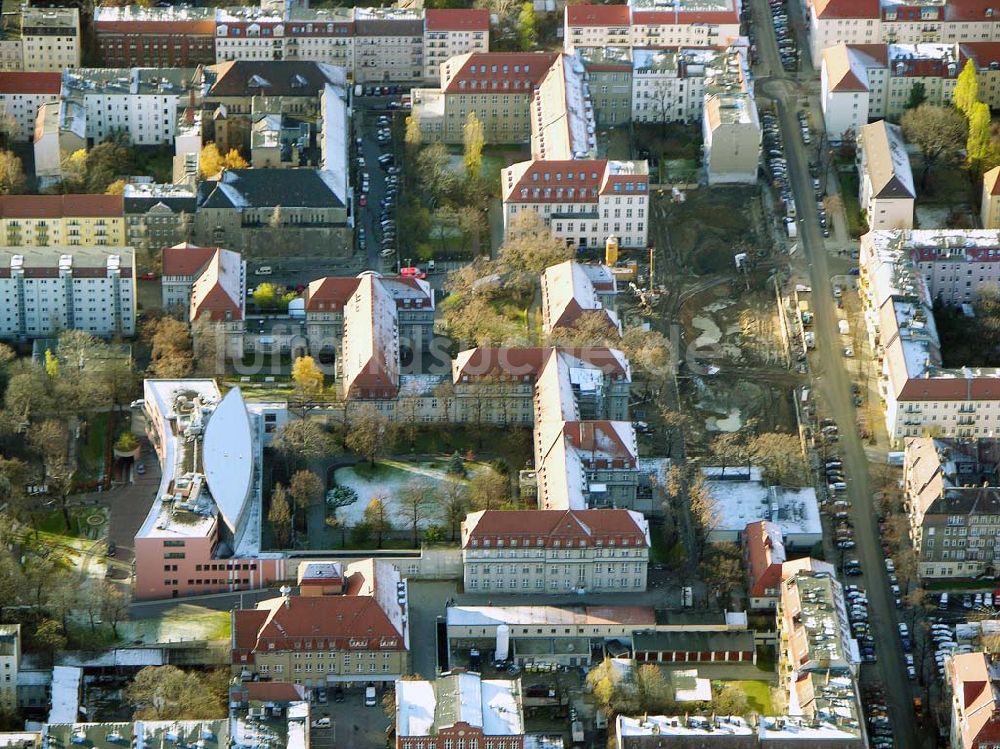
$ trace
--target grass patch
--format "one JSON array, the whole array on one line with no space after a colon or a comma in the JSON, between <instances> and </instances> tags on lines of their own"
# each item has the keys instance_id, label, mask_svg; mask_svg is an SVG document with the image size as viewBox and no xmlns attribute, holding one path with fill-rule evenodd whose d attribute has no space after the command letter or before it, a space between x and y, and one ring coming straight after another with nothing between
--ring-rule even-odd
<instances>
[{"instance_id":1,"label":"grass patch","mask_svg":"<svg viewBox=\"0 0 1000 749\"><path fill-rule=\"evenodd\" d=\"M724 683L741 688L746 694L750 710L763 715L774 715L774 708L771 697L771 685L768 681L752 680L725 681Z\"/></svg>"},{"instance_id":2,"label":"grass patch","mask_svg":"<svg viewBox=\"0 0 1000 749\"><path fill-rule=\"evenodd\" d=\"M848 224L848 229L851 237L857 239L867 231L867 226L862 214L858 199L859 189L859 180L856 172L853 168L849 170L838 170L840 190L840 196L842 200Z\"/></svg>"},{"instance_id":3,"label":"grass patch","mask_svg":"<svg viewBox=\"0 0 1000 749\"><path fill-rule=\"evenodd\" d=\"M147 644L185 640L229 640L231 636L231 623L230 612L210 610L200 606L189 604L181 604L168 611L161 617L119 623L120 638L127 641L140 640Z\"/></svg>"},{"instance_id":4,"label":"grass patch","mask_svg":"<svg viewBox=\"0 0 1000 749\"><path fill-rule=\"evenodd\" d=\"M87 419L87 429L79 447L78 455L79 471L78 479L85 480L95 480L100 478L104 473L108 429L111 416L110 412L92 413Z\"/></svg>"},{"instance_id":5,"label":"grass patch","mask_svg":"<svg viewBox=\"0 0 1000 749\"><path fill-rule=\"evenodd\" d=\"M66 527L62 510L57 510L36 514L34 518L34 527L39 533L54 536L82 538L95 538L102 533L107 520L106 516L100 509L92 508L71 508L69 512L70 518L70 528ZM88 523L90 517L100 518L100 522Z\"/></svg>"},{"instance_id":6,"label":"grass patch","mask_svg":"<svg viewBox=\"0 0 1000 749\"><path fill-rule=\"evenodd\" d=\"M667 564L668 562L670 549L667 547L665 538L660 525L650 527L651 542L650 559L655 564Z\"/></svg>"},{"instance_id":7,"label":"grass patch","mask_svg":"<svg viewBox=\"0 0 1000 749\"><path fill-rule=\"evenodd\" d=\"M760 670L770 672L774 672L776 668L776 660L773 647L769 646L757 646L757 656L756 667Z\"/></svg>"}]
</instances>

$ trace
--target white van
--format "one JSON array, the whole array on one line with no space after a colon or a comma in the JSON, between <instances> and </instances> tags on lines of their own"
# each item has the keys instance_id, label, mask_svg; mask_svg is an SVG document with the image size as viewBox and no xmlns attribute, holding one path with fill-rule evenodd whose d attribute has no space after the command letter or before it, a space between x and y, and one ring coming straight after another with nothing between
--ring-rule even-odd
<instances>
[{"instance_id":1,"label":"white van","mask_svg":"<svg viewBox=\"0 0 1000 749\"><path fill-rule=\"evenodd\" d=\"M324 717L322 718L316 719L311 722L311 727L318 729L326 728L330 728L331 724L331 719L328 717Z\"/></svg>"},{"instance_id":2,"label":"white van","mask_svg":"<svg viewBox=\"0 0 1000 749\"><path fill-rule=\"evenodd\" d=\"M256 269L255 275L260 276L267 276L272 275L273 271L272 266L264 265L266 266L261 266Z\"/></svg>"},{"instance_id":3,"label":"white van","mask_svg":"<svg viewBox=\"0 0 1000 749\"><path fill-rule=\"evenodd\" d=\"M365 690L365 706L375 706L377 703L376 695L376 691L374 686L368 686Z\"/></svg>"},{"instance_id":4,"label":"white van","mask_svg":"<svg viewBox=\"0 0 1000 749\"><path fill-rule=\"evenodd\" d=\"M945 592L941 594L938 606L939 610L946 610L949 605L949 593Z\"/></svg>"}]
</instances>

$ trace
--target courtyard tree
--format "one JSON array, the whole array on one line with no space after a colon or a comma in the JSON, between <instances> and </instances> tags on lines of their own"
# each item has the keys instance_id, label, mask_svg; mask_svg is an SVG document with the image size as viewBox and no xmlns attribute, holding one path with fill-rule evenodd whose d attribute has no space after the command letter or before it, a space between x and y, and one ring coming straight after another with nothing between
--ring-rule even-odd
<instances>
[{"instance_id":1,"label":"courtyard tree","mask_svg":"<svg viewBox=\"0 0 1000 749\"><path fill-rule=\"evenodd\" d=\"M321 394L324 386L324 375L312 356L300 356L295 360L292 370L292 378L296 388L304 397L315 398Z\"/></svg>"},{"instance_id":2,"label":"courtyard tree","mask_svg":"<svg viewBox=\"0 0 1000 749\"><path fill-rule=\"evenodd\" d=\"M433 487L426 482L417 480L409 482L400 489L397 498L398 510L397 512L400 522L409 527L411 531L413 545L417 548L419 541L419 525L432 518L435 505Z\"/></svg>"},{"instance_id":3,"label":"courtyard tree","mask_svg":"<svg viewBox=\"0 0 1000 749\"><path fill-rule=\"evenodd\" d=\"M268 515L268 520L271 524L276 543L278 547L284 548L290 539L292 518L285 488L280 483L275 485L271 497L271 504Z\"/></svg>"},{"instance_id":4,"label":"courtyard tree","mask_svg":"<svg viewBox=\"0 0 1000 749\"><path fill-rule=\"evenodd\" d=\"M288 421L272 442L272 447L285 459L286 469L290 474L292 468L299 466L327 455L333 450L334 444L330 436L324 429L322 424L316 420L303 418Z\"/></svg>"},{"instance_id":5,"label":"courtyard tree","mask_svg":"<svg viewBox=\"0 0 1000 749\"><path fill-rule=\"evenodd\" d=\"M706 553L700 565L700 576L710 590L714 591L719 598L723 607L728 609L730 596L742 586L744 571L743 557L740 548L737 544L723 543L712 545Z\"/></svg>"},{"instance_id":6,"label":"courtyard tree","mask_svg":"<svg viewBox=\"0 0 1000 749\"><path fill-rule=\"evenodd\" d=\"M65 650L67 645L67 639L65 630L60 622L53 619L44 619L37 627L32 638L35 648L45 654L48 664L54 664L56 654Z\"/></svg>"},{"instance_id":7,"label":"courtyard tree","mask_svg":"<svg viewBox=\"0 0 1000 749\"><path fill-rule=\"evenodd\" d=\"M529 1L522 3L518 18L517 24L518 38L520 46L523 51L528 51L532 50L537 42L537 20L533 2Z\"/></svg>"},{"instance_id":8,"label":"courtyard tree","mask_svg":"<svg viewBox=\"0 0 1000 749\"><path fill-rule=\"evenodd\" d=\"M125 690L124 698L134 709L133 718L137 720L203 720L225 717L227 693L226 686L228 679L214 674L201 674L194 671L186 672L174 666L148 666L139 671Z\"/></svg>"},{"instance_id":9,"label":"courtyard tree","mask_svg":"<svg viewBox=\"0 0 1000 749\"><path fill-rule=\"evenodd\" d=\"M733 683L718 682L712 684L713 704L715 712L720 715L729 716L745 716L749 714L749 703L746 693L742 687Z\"/></svg>"},{"instance_id":10,"label":"courtyard tree","mask_svg":"<svg viewBox=\"0 0 1000 749\"><path fill-rule=\"evenodd\" d=\"M300 510L304 513L308 512L308 508L314 504L323 494L323 483L319 476L309 469L302 469L292 474L289 484L288 493L293 500L296 517Z\"/></svg>"},{"instance_id":11,"label":"courtyard tree","mask_svg":"<svg viewBox=\"0 0 1000 749\"><path fill-rule=\"evenodd\" d=\"M446 195L454 189L457 183L456 175L450 166L450 159L447 149L443 144L437 143L422 147L414 161L414 175L421 188L424 200L431 209L441 202Z\"/></svg>"},{"instance_id":12,"label":"courtyard tree","mask_svg":"<svg viewBox=\"0 0 1000 749\"><path fill-rule=\"evenodd\" d=\"M26 180L21 159L12 152L7 150L0 150L0 195L15 194L20 193L24 188Z\"/></svg>"},{"instance_id":13,"label":"courtyard tree","mask_svg":"<svg viewBox=\"0 0 1000 749\"><path fill-rule=\"evenodd\" d=\"M187 325L178 320L168 317L162 317L149 322L146 329L151 345L151 359L148 372L150 376L165 379L178 379L190 376L193 366L193 344Z\"/></svg>"},{"instance_id":14,"label":"courtyard tree","mask_svg":"<svg viewBox=\"0 0 1000 749\"><path fill-rule=\"evenodd\" d=\"M652 664L644 664L637 667L635 671L635 679L636 695L641 710L650 713L658 713L665 709L671 702L671 690L663 671L659 666Z\"/></svg>"},{"instance_id":15,"label":"courtyard tree","mask_svg":"<svg viewBox=\"0 0 1000 749\"><path fill-rule=\"evenodd\" d=\"M500 273L505 273L513 277L507 280L529 288L533 292L538 276L547 268L574 257L575 249L567 244L563 239L555 237L539 215L533 211L519 212L512 220L507 239L501 247L498 263Z\"/></svg>"},{"instance_id":16,"label":"courtyard tree","mask_svg":"<svg viewBox=\"0 0 1000 749\"><path fill-rule=\"evenodd\" d=\"M392 524L387 505L388 497L378 494L371 498L364 512L364 525L375 535L378 548L382 548L384 534L392 530Z\"/></svg>"},{"instance_id":17,"label":"courtyard tree","mask_svg":"<svg viewBox=\"0 0 1000 749\"><path fill-rule=\"evenodd\" d=\"M640 708L634 684L625 679L623 673L610 658L605 658L604 662L587 672L586 683L594 698L597 707L604 715L611 717L616 714L638 712Z\"/></svg>"},{"instance_id":18,"label":"courtyard tree","mask_svg":"<svg viewBox=\"0 0 1000 749\"><path fill-rule=\"evenodd\" d=\"M391 422L371 404L365 404L357 412L345 441L349 449L365 457L373 468L378 457L386 452L391 443Z\"/></svg>"},{"instance_id":19,"label":"courtyard tree","mask_svg":"<svg viewBox=\"0 0 1000 749\"><path fill-rule=\"evenodd\" d=\"M927 98L925 84L917 79L911 86L907 102L905 106L907 110L913 109L919 106L925 102Z\"/></svg>"},{"instance_id":20,"label":"courtyard tree","mask_svg":"<svg viewBox=\"0 0 1000 749\"><path fill-rule=\"evenodd\" d=\"M482 152L485 140L483 126L475 111L470 109L463 127L464 161L467 179L471 182L480 179L482 167Z\"/></svg>"},{"instance_id":21,"label":"courtyard tree","mask_svg":"<svg viewBox=\"0 0 1000 749\"><path fill-rule=\"evenodd\" d=\"M469 492L465 484L459 481L447 481L441 489L441 514L449 529L451 539L455 540L462 522L463 522L470 508Z\"/></svg>"},{"instance_id":22,"label":"courtyard tree","mask_svg":"<svg viewBox=\"0 0 1000 749\"><path fill-rule=\"evenodd\" d=\"M966 143L966 159L974 178L978 178L986 171L996 165L998 158L996 145L992 139L990 130L991 118L989 106L985 103L977 101L973 104L969 114L968 123L968 131Z\"/></svg>"},{"instance_id":23,"label":"courtyard tree","mask_svg":"<svg viewBox=\"0 0 1000 749\"><path fill-rule=\"evenodd\" d=\"M277 307L279 303L280 295L276 285L269 282L262 282L253 290L252 297L255 305L260 309L273 309Z\"/></svg>"},{"instance_id":24,"label":"courtyard tree","mask_svg":"<svg viewBox=\"0 0 1000 749\"><path fill-rule=\"evenodd\" d=\"M123 620L127 619L130 603L129 599L118 586L108 581L101 582L100 597L101 614L105 621L112 627L112 631L116 638L119 636L118 626Z\"/></svg>"},{"instance_id":25,"label":"courtyard tree","mask_svg":"<svg viewBox=\"0 0 1000 749\"><path fill-rule=\"evenodd\" d=\"M469 491L472 507L477 510L498 510L510 505L511 501L511 492L509 478L490 468L483 468L475 472L469 483Z\"/></svg>"},{"instance_id":26,"label":"courtyard tree","mask_svg":"<svg viewBox=\"0 0 1000 749\"><path fill-rule=\"evenodd\" d=\"M922 157L921 188L925 190L930 172L935 165L953 162L964 145L966 133L966 123L961 113L953 107L936 106L926 103L904 112L901 122L906 139L917 147Z\"/></svg>"},{"instance_id":27,"label":"courtyard tree","mask_svg":"<svg viewBox=\"0 0 1000 749\"><path fill-rule=\"evenodd\" d=\"M404 143L408 152L411 156L419 149L422 143L422 134L420 126L419 114L412 114L406 117L405 124Z\"/></svg>"},{"instance_id":28,"label":"courtyard tree","mask_svg":"<svg viewBox=\"0 0 1000 749\"><path fill-rule=\"evenodd\" d=\"M976 104L980 102L978 75L973 61L970 57L966 62L956 81L952 96L952 100L956 109L962 113L967 119L971 119Z\"/></svg>"}]
</instances>

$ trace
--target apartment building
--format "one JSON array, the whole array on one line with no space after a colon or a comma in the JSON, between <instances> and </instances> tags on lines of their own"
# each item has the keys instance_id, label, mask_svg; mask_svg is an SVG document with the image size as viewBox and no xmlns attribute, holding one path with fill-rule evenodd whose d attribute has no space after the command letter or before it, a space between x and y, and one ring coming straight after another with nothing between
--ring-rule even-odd
<instances>
[{"instance_id":1,"label":"apartment building","mask_svg":"<svg viewBox=\"0 0 1000 749\"><path fill-rule=\"evenodd\" d=\"M607 266L596 264L585 264L574 261L567 261L545 269L540 278L542 302L542 330L547 335L559 327L572 327L582 318L592 315L596 315L606 320L609 326L621 330L621 325L615 310L618 291L616 279Z\"/></svg>"},{"instance_id":2,"label":"apartment building","mask_svg":"<svg viewBox=\"0 0 1000 749\"><path fill-rule=\"evenodd\" d=\"M7 247L86 246L124 246L126 238L122 196L95 194L73 194L69 195L0 195L0 242Z\"/></svg>"},{"instance_id":3,"label":"apartment building","mask_svg":"<svg viewBox=\"0 0 1000 749\"><path fill-rule=\"evenodd\" d=\"M881 120L861 128L858 141L859 204L866 217L868 226L873 230L890 229L912 229L915 197L916 196L911 166L900 126Z\"/></svg>"},{"instance_id":4,"label":"apartment building","mask_svg":"<svg viewBox=\"0 0 1000 749\"><path fill-rule=\"evenodd\" d=\"M550 228L554 236L581 247L603 247L609 236L617 237L621 247L646 247L648 235L649 174L647 161L584 160L534 160L515 163L501 171L501 181L505 233L516 227L516 217L526 211L534 211Z\"/></svg>"},{"instance_id":5,"label":"apartment building","mask_svg":"<svg viewBox=\"0 0 1000 749\"><path fill-rule=\"evenodd\" d=\"M725 54L725 66L706 82L702 123L704 158L704 164L709 184L739 183L744 184L756 184L758 166L760 161L762 133L753 91L753 84L745 49L741 47L729 47Z\"/></svg>"},{"instance_id":6,"label":"apartment building","mask_svg":"<svg viewBox=\"0 0 1000 749\"><path fill-rule=\"evenodd\" d=\"M78 329L99 337L132 336L136 331L136 279L132 249L127 247L57 246L26 248L0 247L0 339L19 340L56 336L61 330Z\"/></svg>"},{"instance_id":7,"label":"apartment building","mask_svg":"<svg viewBox=\"0 0 1000 749\"><path fill-rule=\"evenodd\" d=\"M531 594L577 591L581 593L645 591L650 542L648 523L641 513L618 509L575 510L480 511L469 514L463 523L461 535L465 590Z\"/></svg>"},{"instance_id":8,"label":"apartment building","mask_svg":"<svg viewBox=\"0 0 1000 749\"><path fill-rule=\"evenodd\" d=\"M927 103L950 106L957 77L969 59L973 61L978 73L981 98L993 108L1000 106L1000 44L989 42L966 42L866 44L838 44L823 50L821 60L821 101L827 133L832 140L852 140L858 137L862 127L870 121L886 118L898 121L905 110L914 85L921 84Z\"/></svg>"},{"instance_id":9,"label":"apartment building","mask_svg":"<svg viewBox=\"0 0 1000 749\"><path fill-rule=\"evenodd\" d=\"M150 253L182 241L192 233L196 203L196 196L193 188L187 185L158 184L150 183L130 183L125 186L123 194L127 244Z\"/></svg>"},{"instance_id":10,"label":"apartment building","mask_svg":"<svg viewBox=\"0 0 1000 749\"><path fill-rule=\"evenodd\" d=\"M870 232L862 237L860 255L860 292L869 339L880 361L879 389L884 405L887 432L897 445L906 438L922 436L930 429L942 437L977 438L996 436L1000 425L1000 408L998 404L1000 372L991 369L966 367L951 369L942 367L941 344L934 322L933 307L935 299L952 306L973 302L981 285L996 283L1000 277L1000 233L988 230L887 230Z\"/></svg>"},{"instance_id":11,"label":"apartment building","mask_svg":"<svg viewBox=\"0 0 1000 749\"><path fill-rule=\"evenodd\" d=\"M395 303L400 347L414 351L428 347L432 338L435 309L435 293L427 281L411 277L389 276L367 273L353 277L324 277L311 282L305 292L306 332L312 354L322 357L340 350L343 338L346 307L362 282L362 276L371 275L373 283L383 286Z\"/></svg>"},{"instance_id":12,"label":"apartment building","mask_svg":"<svg viewBox=\"0 0 1000 749\"><path fill-rule=\"evenodd\" d=\"M782 566L787 558L781 528L768 520L759 520L747 524L742 537L742 544L747 567L749 605L752 610L773 610L777 605L780 594L780 585L782 577Z\"/></svg>"},{"instance_id":13,"label":"apartment building","mask_svg":"<svg viewBox=\"0 0 1000 749\"><path fill-rule=\"evenodd\" d=\"M945 687L951 715L949 741L949 749L984 749L1000 742L1000 666L991 654L983 652L954 654L945 660Z\"/></svg>"},{"instance_id":14,"label":"apartment building","mask_svg":"<svg viewBox=\"0 0 1000 749\"><path fill-rule=\"evenodd\" d=\"M994 574L1000 560L1000 550L995 543L1000 526L1000 443L993 439L963 440L914 436L905 440L904 485L910 522L910 537L917 555L917 573L923 579L972 578Z\"/></svg>"},{"instance_id":15,"label":"apartment building","mask_svg":"<svg viewBox=\"0 0 1000 749\"><path fill-rule=\"evenodd\" d=\"M110 6L101 5L94 8L93 30L98 54L104 66L116 68L144 67L159 68L189 67L216 63L216 12L214 8L189 6L145 7L138 5Z\"/></svg>"},{"instance_id":16,"label":"apartment building","mask_svg":"<svg viewBox=\"0 0 1000 749\"><path fill-rule=\"evenodd\" d=\"M427 9L424 13L423 56L424 71L423 76L424 80L434 81L439 78L441 64L454 56L470 52L485 52L489 51L490 15L486 8L480 9Z\"/></svg>"},{"instance_id":17,"label":"apartment building","mask_svg":"<svg viewBox=\"0 0 1000 749\"><path fill-rule=\"evenodd\" d=\"M852 639L843 590L832 565L814 560L782 579L776 617L778 630L778 683L787 692L787 714L812 723L814 728L822 728L828 741L821 746L860 747L867 746L861 705L857 691L858 659Z\"/></svg>"},{"instance_id":18,"label":"apartment building","mask_svg":"<svg viewBox=\"0 0 1000 749\"><path fill-rule=\"evenodd\" d=\"M564 50L570 54L578 47L667 47L684 46L715 47L724 46L740 35L739 4L729 0L682 0L676 3L662 0L629 0L628 5L608 7L597 5L568 5L564 12Z\"/></svg>"},{"instance_id":19,"label":"apartment building","mask_svg":"<svg viewBox=\"0 0 1000 749\"><path fill-rule=\"evenodd\" d=\"M981 206L980 216L983 229L1000 229L1000 167L995 167L983 175Z\"/></svg>"},{"instance_id":20,"label":"apartment building","mask_svg":"<svg viewBox=\"0 0 1000 749\"><path fill-rule=\"evenodd\" d=\"M257 61L308 60L328 63L353 69L353 12L349 9L320 9L290 8L282 12L251 6L234 6L215 10L216 38L216 61L220 63L231 61Z\"/></svg>"},{"instance_id":21,"label":"apartment building","mask_svg":"<svg viewBox=\"0 0 1000 749\"><path fill-rule=\"evenodd\" d=\"M395 749L450 749L457 746L497 749L524 749L528 747L546 747L550 743L540 738L537 742L525 734L520 680L483 679L478 673L464 672L441 673L436 680L401 680L395 684Z\"/></svg>"},{"instance_id":22,"label":"apartment building","mask_svg":"<svg viewBox=\"0 0 1000 749\"><path fill-rule=\"evenodd\" d=\"M220 249L215 247L202 247L186 243L181 243L173 246L163 248L160 252L161 278L161 307L172 314L188 315L191 301L191 286Z\"/></svg>"},{"instance_id":23,"label":"apartment building","mask_svg":"<svg viewBox=\"0 0 1000 749\"><path fill-rule=\"evenodd\" d=\"M418 121L425 140L454 144L462 143L465 123L469 112L474 111L482 124L485 143L527 143L531 137L533 124L531 119L535 90L559 58L555 53L485 53L475 52L452 57L440 66L440 87L435 89L412 89L412 116Z\"/></svg>"},{"instance_id":24,"label":"apartment building","mask_svg":"<svg viewBox=\"0 0 1000 749\"><path fill-rule=\"evenodd\" d=\"M355 59L354 78L358 83L416 81L422 80L424 73L423 51L424 47L424 28L423 13L416 9L394 8L372 8L356 7L355 12Z\"/></svg>"},{"instance_id":25,"label":"apartment building","mask_svg":"<svg viewBox=\"0 0 1000 749\"><path fill-rule=\"evenodd\" d=\"M0 624L0 707L8 714L16 713L18 709L18 703L17 686L21 655L21 624Z\"/></svg>"},{"instance_id":26,"label":"apartment building","mask_svg":"<svg viewBox=\"0 0 1000 749\"><path fill-rule=\"evenodd\" d=\"M361 273L358 285L343 308L343 342L339 361L344 397L351 400L366 399L391 400L395 398L399 385L399 336L396 302L374 272Z\"/></svg>"},{"instance_id":27,"label":"apartment building","mask_svg":"<svg viewBox=\"0 0 1000 749\"><path fill-rule=\"evenodd\" d=\"M59 72L34 72L13 71L0 73L0 116L12 118L16 125L16 129L8 135L13 141L32 141L39 108L46 103L58 99L61 85L61 77Z\"/></svg>"},{"instance_id":28,"label":"apartment building","mask_svg":"<svg viewBox=\"0 0 1000 749\"><path fill-rule=\"evenodd\" d=\"M596 158L597 150L596 132L589 86L583 62L574 56L560 55L544 76L533 94L531 105L531 152L534 159L550 160L587 159Z\"/></svg>"},{"instance_id":29,"label":"apartment building","mask_svg":"<svg viewBox=\"0 0 1000 749\"><path fill-rule=\"evenodd\" d=\"M940 1L921 6L905 6L886 0L811 0L807 4L810 51L814 67L820 64L824 50L839 44L856 45L936 43L947 44L958 42L994 42L1000 40L1000 15L992 8L967 0Z\"/></svg>"},{"instance_id":30,"label":"apartment building","mask_svg":"<svg viewBox=\"0 0 1000 749\"><path fill-rule=\"evenodd\" d=\"M590 82L590 98L593 105L595 124L600 128L613 127L629 122L634 116L632 111L634 96L632 85L633 67L631 48L615 47L577 47L573 53L582 61ZM623 6L609 6L608 10L619 8Z\"/></svg>"},{"instance_id":31,"label":"apartment building","mask_svg":"<svg viewBox=\"0 0 1000 749\"><path fill-rule=\"evenodd\" d=\"M272 432L284 405L246 404L238 387L231 390L223 398L214 380L145 380L143 408L147 434L156 451L162 474L153 503L135 538L135 597L139 599L175 598L189 595L262 588L286 577L284 554L261 552L261 522L262 448L268 433Z\"/></svg>"},{"instance_id":32,"label":"apartment building","mask_svg":"<svg viewBox=\"0 0 1000 749\"><path fill-rule=\"evenodd\" d=\"M309 688L337 685L348 687L396 681L409 672L409 634L406 585L395 568L386 560L365 559L349 563L344 570L344 589L340 595L293 595L288 588L283 588L281 596L261 601L252 609L235 608L232 613L232 672L245 680L271 680L289 682Z\"/></svg>"},{"instance_id":33,"label":"apartment building","mask_svg":"<svg viewBox=\"0 0 1000 749\"><path fill-rule=\"evenodd\" d=\"M33 139L34 171L40 189L56 185L62 181L63 161L65 156L86 148L86 119L84 107L75 101L60 98L43 104L38 108Z\"/></svg>"},{"instance_id":34,"label":"apartment building","mask_svg":"<svg viewBox=\"0 0 1000 749\"><path fill-rule=\"evenodd\" d=\"M62 97L79 103L85 112L87 145L94 145L114 134L125 134L133 145L161 145L173 142L177 127L178 106L186 103L191 89L194 69L133 68L129 69L97 68L77 69L63 72Z\"/></svg>"},{"instance_id":35,"label":"apartment building","mask_svg":"<svg viewBox=\"0 0 1000 749\"><path fill-rule=\"evenodd\" d=\"M80 11L75 7L58 8L25 6L19 10L20 20L16 44L11 46L14 58L18 47L20 52L19 64L14 69L30 72L56 72L81 66Z\"/></svg>"},{"instance_id":36,"label":"apartment building","mask_svg":"<svg viewBox=\"0 0 1000 749\"><path fill-rule=\"evenodd\" d=\"M267 168L225 170L218 180L203 181L198 185L196 214L194 220L194 242L229 247L254 260L281 259L289 252L326 257L350 254L352 233L348 221L347 195L344 189L344 176L326 170Z\"/></svg>"}]
</instances>

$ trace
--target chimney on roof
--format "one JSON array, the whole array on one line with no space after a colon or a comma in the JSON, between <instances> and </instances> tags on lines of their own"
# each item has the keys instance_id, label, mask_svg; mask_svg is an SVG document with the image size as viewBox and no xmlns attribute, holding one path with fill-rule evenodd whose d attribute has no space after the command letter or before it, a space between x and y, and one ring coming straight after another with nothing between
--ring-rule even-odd
<instances>
[{"instance_id":1,"label":"chimney on roof","mask_svg":"<svg viewBox=\"0 0 1000 749\"><path fill-rule=\"evenodd\" d=\"M290 607L290 597L291 589L288 585L280 587L279 591L284 600L283 603L286 609Z\"/></svg>"}]
</instances>

